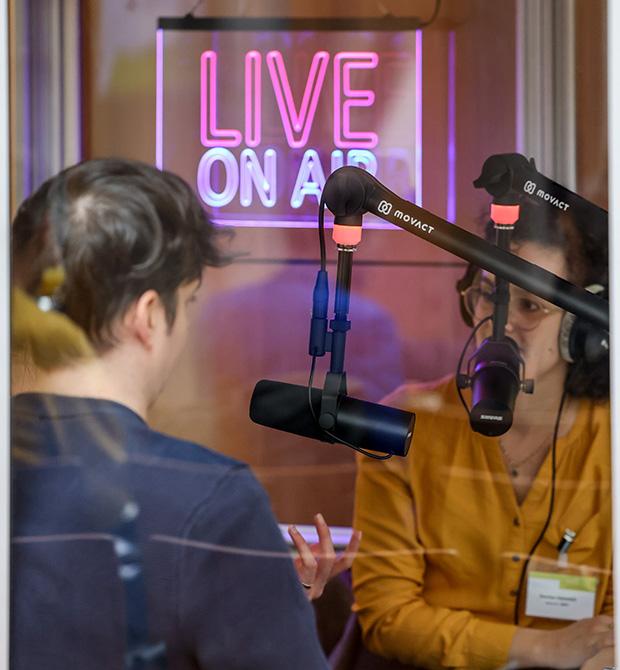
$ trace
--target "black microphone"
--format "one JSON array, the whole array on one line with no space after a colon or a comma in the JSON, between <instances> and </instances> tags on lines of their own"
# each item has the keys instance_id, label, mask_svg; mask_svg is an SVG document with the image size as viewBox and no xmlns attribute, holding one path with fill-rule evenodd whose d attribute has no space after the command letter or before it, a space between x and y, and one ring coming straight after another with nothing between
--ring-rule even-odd
<instances>
[{"instance_id":1,"label":"black microphone","mask_svg":"<svg viewBox=\"0 0 620 670\"><path fill-rule=\"evenodd\" d=\"M529 394L533 392L533 380L521 380L525 365L516 342L504 334L509 312L510 293L508 280L496 275L496 284L493 297L492 336L484 339L469 361L467 375L458 374L457 381L459 388L472 387L472 400L469 412L470 425L474 431L489 436L495 437L506 433L512 425L515 400L520 389ZM510 199L497 196L491 206L491 217L496 233L496 242L499 249L508 251L515 224L519 219L520 207ZM472 336L484 321L483 319L473 331Z\"/></svg>"},{"instance_id":2,"label":"black microphone","mask_svg":"<svg viewBox=\"0 0 620 670\"><path fill-rule=\"evenodd\" d=\"M271 428L329 443L337 443L341 440L362 449L406 457L410 446L415 422L415 414L399 409L369 402L342 394L338 396L335 426L328 435L318 424L321 409L322 389L312 388L311 395L314 417L310 408L308 387L270 380L261 380L255 385L250 404L250 417L253 422Z\"/></svg>"},{"instance_id":3,"label":"black microphone","mask_svg":"<svg viewBox=\"0 0 620 670\"><path fill-rule=\"evenodd\" d=\"M499 340L488 338L484 340L470 361L471 371L465 385L472 387L472 400L470 412L470 424L473 430L484 435L495 437L503 434L509 430L512 424L515 400L518 392L522 387L521 372L523 361L516 342L507 336ZM522 384L532 383L527 380ZM530 389L523 388L526 392Z\"/></svg>"}]
</instances>

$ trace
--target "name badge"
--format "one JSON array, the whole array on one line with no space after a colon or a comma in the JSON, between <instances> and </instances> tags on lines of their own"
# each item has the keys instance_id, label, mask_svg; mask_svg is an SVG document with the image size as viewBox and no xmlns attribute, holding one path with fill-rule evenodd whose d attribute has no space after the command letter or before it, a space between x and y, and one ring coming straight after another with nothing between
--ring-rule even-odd
<instances>
[{"instance_id":1,"label":"name badge","mask_svg":"<svg viewBox=\"0 0 620 670\"><path fill-rule=\"evenodd\" d=\"M533 571L529 573L527 586L526 609L526 616L568 620L578 620L594 616L596 595L599 581L597 577L580 575Z\"/></svg>"}]
</instances>

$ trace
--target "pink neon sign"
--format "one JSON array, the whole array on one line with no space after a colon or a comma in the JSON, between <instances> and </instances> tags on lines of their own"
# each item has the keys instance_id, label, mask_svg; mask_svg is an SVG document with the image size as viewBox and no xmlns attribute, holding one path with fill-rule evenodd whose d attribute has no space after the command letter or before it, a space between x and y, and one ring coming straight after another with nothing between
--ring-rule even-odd
<instances>
[{"instance_id":1,"label":"pink neon sign","mask_svg":"<svg viewBox=\"0 0 620 670\"><path fill-rule=\"evenodd\" d=\"M319 51L313 55L299 108L295 102L283 56L280 51L271 51L266 54L266 62L288 145L292 148L306 147L314 120L319 99L322 92L330 56L326 51ZM334 144L340 148L373 148L377 146L379 136L373 131L351 131L351 112L354 108L373 106L376 94L372 90L354 89L351 84L351 71L355 69L375 69L379 62L379 55L374 52L341 52L334 56L333 87L334 113ZM201 142L206 147L236 147L242 143L242 133L237 129L217 129L218 90L217 85L217 54L213 51L205 51L201 57ZM259 51L250 51L245 56L244 88L245 100L245 144L251 148L260 145L262 129L261 103L262 59Z\"/></svg>"},{"instance_id":2,"label":"pink neon sign","mask_svg":"<svg viewBox=\"0 0 620 670\"><path fill-rule=\"evenodd\" d=\"M407 197L420 201L417 189L420 145L418 127L420 81L418 33L409 32L405 43L402 34L373 35L332 32L215 33L217 38L193 30L184 35L166 32L165 45L162 30L157 37L157 163L174 170L195 183L199 196L221 221L242 225L246 216L250 225L299 225L316 220L316 210L327 175L342 165L357 165L377 175ZM163 59L166 52L174 52L175 58ZM180 43L189 44L187 51L181 50ZM174 89L174 94L163 94L166 89Z\"/></svg>"}]
</instances>

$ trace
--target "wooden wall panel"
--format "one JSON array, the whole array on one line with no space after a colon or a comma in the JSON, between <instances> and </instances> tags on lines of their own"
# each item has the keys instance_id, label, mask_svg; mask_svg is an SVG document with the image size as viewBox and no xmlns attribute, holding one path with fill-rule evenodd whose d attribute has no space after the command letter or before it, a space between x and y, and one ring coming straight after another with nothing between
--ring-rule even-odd
<instances>
[{"instance_id":1,"label":"wooden wall panel","mask_svg":"<svg viewBox=\"0 0 620 670\"><path fill-rule=\"evenodd\" d=\"M575 58L576 80L577 174L577 190L581 195L606 209L608 205L607 134L607 55L606 4L604 0L575 0L576 22L576 47Z\"/></svg>"}]
</instances>

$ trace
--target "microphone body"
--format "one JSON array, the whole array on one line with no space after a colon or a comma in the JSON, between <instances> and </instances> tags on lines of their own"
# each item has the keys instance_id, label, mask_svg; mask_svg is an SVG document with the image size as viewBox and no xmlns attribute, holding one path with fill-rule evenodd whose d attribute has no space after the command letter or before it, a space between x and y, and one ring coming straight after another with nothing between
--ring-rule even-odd
<instances>
[{"instance_id":1,"label":"microphone body","mask_svg":"<svg viewBox=\"0 0 620 670\"><path fill-rule=\"evenodd\" d=\"M315 388L311 389L313 416L309 403L308 387L270 380L261 380L255 385L250 404L250 418L254 422L267 427L329 443L338 443L340 439L362 449L402 456L407 454L411 442L416 415L406 411L358 399L342 394L338 395L335 425L328 435L318 424L321 410L322 390Z\"/></svg>"},{"instance_id":2,"label":"microphone body","mask_svg":"<svg viewBox=\"0 0 620 670\"><path fill-rule=\"evenodd\" d=\"M499 436L508 431L512 424L515 400L521 384L520 372L522 361L517 345L513 339L505 337L500 340L485 339L472 358L473 370L471 377L472 399L470 414L470 424L473 430L488 436Z\"/></svg>"}]
</instances>

